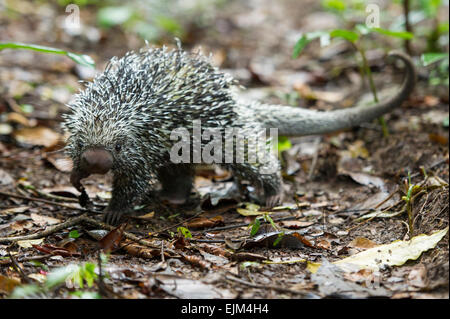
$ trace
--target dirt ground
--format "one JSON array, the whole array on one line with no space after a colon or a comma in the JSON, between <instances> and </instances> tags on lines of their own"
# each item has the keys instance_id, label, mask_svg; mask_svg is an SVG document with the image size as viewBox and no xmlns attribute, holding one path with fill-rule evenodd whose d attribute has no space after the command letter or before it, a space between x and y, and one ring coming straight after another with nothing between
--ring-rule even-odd
<instances>
[{"instance_id":1,"label":"dirt ground","mask_svg":"<svg viewBox=\"0 0 450 319\"><path fill-rule=\"evenodd\" d=\"M230 173L208 166L198 171L191 205L181 207L168 205L144 207L124 225L126 232L103 266L104 282L82 290L98 292L109 298L272 298L435 298L449 298L449 255L448 234L431 248L399 266L383 265L377 270L363 269L344 271L333 263L374 247L444 230L449 224L449 129L442 124L449 112L448 88L429 85L429 70L418 66L418 82L414 92L403 105L384 117L389 129L389 136L385 137L377 121L353 129L326 135L292 138L292 146L282 154L284 189L283 207L269 214L275 225L263 221L256 235L249 236L255 215L245 216L245 203L252 201L252 190L248 187L245 199L233 197L230 192L232 185ZM7 279L20 284L42 282L52 269L70 264L97 263L99 239L112 229L100 223L102 212L85 212L78 203L78 192L69 184L70 165L54 141L63 137L61 122L72 94L82 87L78 81L92 78L92 72L65 57L28 51L0 50L0 296L7 298L12 291L5 288ZM297 59L291 59L292 49L301 32L340 26L342 22L322 10L317 1L231 1L221 9L208 11L210 26L188 26L183 45L187 50L202 47L203 52L212 52L213 63L230 73L248 88L241 95L279 104L293 103L302 107L325 110L352 105L369 89L363 86L352 48L339 42L323 50L315 42ZM109 59L144 46L144 41L135 34L116 27L101 29L95 27L95 7L82 7L81 18L87 28L79 35L68 35L58 26L65 13L64 8L54 3L15 1L8 4L15 10L0 12L0 40L47 45L89 55L97 62L96 70L102 70ZM372 44L367 51L377 87L388 95L392 85L401 82L401 70L386 63L383 53L402 44L390 41L381 45ZM111 189L111 176L89 176L83 183L97 211L106 206ZM34 247L22 245L5 237L33 235L79 216L88 216L48 234L43 233ZM49 298L67 298L80 288L67 284L38 296ZM420 185L409 205L404 198L410 184ZM186 238L176 230L180 225L190 230L193 238ZM306 90L316 93L315 99L297 98ZM375 212L383 212L385 217L360 218ZM24 115L20 110L25 105L32 105L32 112ZM112 232L112 236L121 236L122 228ZM75 230L79 233L76 239L68 235ZM318 262L322 266L316 271L310 271ZM169 38L160 41L173 45ZM10 252L17 265L10 260Z\"/></svg>"}]
</instances>

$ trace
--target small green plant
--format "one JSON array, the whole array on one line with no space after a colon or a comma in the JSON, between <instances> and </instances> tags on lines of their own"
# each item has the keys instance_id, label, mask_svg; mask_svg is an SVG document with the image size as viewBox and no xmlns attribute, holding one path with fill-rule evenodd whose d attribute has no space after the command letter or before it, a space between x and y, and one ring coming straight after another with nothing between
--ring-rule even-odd
<instances>
[{"instance_id":1,"label":"small green plant","mask_svg":"<svg viewBox=\"0 0 450 319\"><path fill-rule=\"evenodd\" d=\"M404 31L396 31L379 28L370 28L361 24L357 24L353 30L336 29L328 31L321 31L304 34L296 43L293 50L292 58L297 58L308 44L315 39L320 39L321 46L325 46L329 44L332 38L340 38L348 41L361 56L360 72L363 79L367 78L373 97L375 103L379 102L377 92L369 65L368 64L364 46L362 42L362 39L373 33L381 34L386 36L404 39L412 39L414 34ZM379 121L383 130L383 134L386 138L389 134L384 118L380 117Z\"/></svg>"},{"instance_id":2,"label":"small green plant","mask_svg":"<svg viewBox=\"0 0 450 319\"><path fill-rule=\"evenodd\" d=\"M95 272L96 265L92 263L86 263L79 265L71 264L54 270L49 273L48 274L45 280L41 285L35 284L30 284L17 286L9 298L23 298L37 296L42 294L46 295L56 289L64 283L68 283L77 288L82 289L86 286L90 288L93 287L93 283L98 276ZM97 293L76 290L73 294L79 297L100 298Z\"/></svg>"},{"instance_id":3,"label":"small green plant","mask_svg":"<svg viewBox=\"0 0 450 319\"><path fill-rule=\"evenodd\" d=\"M406 194L405 196L402 196L402 199L405 203L405 208L407 212L408 217L409 233L411 238L413 236L414 228L414 216L412 208L414 196L415 195L420 191L423 189L420 185L412 184L411 181L411 175L409 171L408 173L408 178L405 182ZM425 170L424 173L425 175Z\"/></svg>"},{"instance_id":4,"label":"small green plant","mask_svg":"<svg viewBox=\"0 0 450 319\"><path fill-rule=\"evenodd\" d=\"M0 42L0 51L4 49L23 49L36 51L40 52L56 54L63 55L67 56L77 63L81 65L87 66L93 68L95 67L95 63L91 57L87 55L78 54L63 50L55 48L45 46L29 44L26 44L18 42Z\"/></svg>"},{"instance_id":5,"label":"small green plant","mask_svg":"<svg viewBox=\"0 0 450 319\"><path fill-rule=\"evenodd\" d=\"M252 237L256 235L261 225L261 219L270 224L275 231L279 231L280 232L278 235L277 239L274 241L273 246L277 246L279 242L280 242L284 235L284 233L278 225L277 226L271 217L270 217L269 213L266 213L261 216L256 218L255 219L249 226L251 226L250 236Z\"/></svg>"}]
</instances>

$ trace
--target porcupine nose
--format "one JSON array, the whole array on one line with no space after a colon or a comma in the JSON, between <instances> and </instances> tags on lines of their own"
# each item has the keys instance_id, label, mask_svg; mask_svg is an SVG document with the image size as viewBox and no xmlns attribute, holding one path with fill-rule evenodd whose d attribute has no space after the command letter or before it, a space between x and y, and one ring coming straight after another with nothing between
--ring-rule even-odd
<instances>
[{"instance_id":1,"label":"porcupine nose","mask_svg":"<svg viewBox=\"0 0 450 319\"><path fill-rule=\"evenodd\" d=\"M80 167L81 165L81 170L90 174L106 174L111 168L113 163L113 159L111 154L106 150L102 148L92 148L94 149L89 149L84 152L81 156L81 160Z\"/></svg>"}]
</instances>

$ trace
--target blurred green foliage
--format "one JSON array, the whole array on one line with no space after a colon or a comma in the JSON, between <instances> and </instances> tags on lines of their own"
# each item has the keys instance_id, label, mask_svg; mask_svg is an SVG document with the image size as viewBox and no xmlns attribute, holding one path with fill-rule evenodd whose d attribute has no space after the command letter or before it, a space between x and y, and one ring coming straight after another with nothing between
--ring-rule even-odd
<instances>
[{"instance_id":1,"label":"blurred green foliage","mask_svg":"<svg viewBox=\"0 0 450 319\"><path fill-rule=\"evenodd\" d=\"M59 6L66 6L72 3L81 7L90 6L96 7L97 11L97 24L103 28L109 28L117 26L128 32L132 32L151 42L160 40L166 36L173 37L177 37L183 39L191 26L201 27L211 25L214 18L214 11L219 9L228 0L133 0L129 1L107 0L58 0Z\"/></svg>"},{"instance_id":2,"label":"blurred green foliage","mask_svg":"<svg viewBox=\"0 0 450 319\"><path fill-rule=\"evenodd\" d=\"M55 269L48 273L42 286L35 284L21 285L15 288L10 297L13 298L32 298L41 295L48 295L53 290L64 284L69 282L76 287L83 289L85 285L92 288L95 280L98 276L95 272L96 264L86 262L80 265L71 264ZM82 291L77 290L74 295L80 298L99 298L99 293Z\"/></svg>"},{"instance_id":3,"label":"blurred green foliage","mask_svg":"<svg viewBox=\"0 0 450 319\"><path fill-rule=\"evenodd\" d=\"M444 85L449 86L449 53L426 53L421 56L422 65L427 66L436 64L436 66L431 70L429 78L429 83L432 85Z\"/></svg>"}]
</instances>

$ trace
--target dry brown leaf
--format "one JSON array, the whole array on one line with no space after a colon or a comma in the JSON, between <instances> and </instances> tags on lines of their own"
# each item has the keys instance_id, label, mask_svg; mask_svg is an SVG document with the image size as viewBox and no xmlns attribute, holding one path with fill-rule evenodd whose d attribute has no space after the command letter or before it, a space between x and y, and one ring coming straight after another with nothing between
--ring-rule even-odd
<instances>
[{"instance_id":1,"label":"dry brown leaf","mask_svg":"<svg viewBox=\"0 0 450 319\"><path fill-rule=\"evenodd\" d=\"M424 97L424 104L427 106L432 107L438 105L440 102L439 98L431 95L428 95Z\"/></svg>"},{"instance_id":2,"label":"dry brown leaf","mask_svg":"<svg viewBox=\"0 0 450 319\"><path fill-rule=\"evenodd\" d=\"M156 257L161 255L161 251L160 249L150 248L136 244L132 243L133 244L128 244L128 242L125 243L127 244L122 247L128 253L133 256L138 257L149 259ZM170 257L165 251L164 254L166 257Z\"/></svg>"},{"instance_id":3,"label":"dry brown leaf","mask_svg":"<svg viewBox=\"0 0 450 319\"><path fill-rule=\"evenodd\" d=\"M105 252L109 252L117 248L118 248L120 242L122 238L124 230L128 223L124 223L122 224L111 231L99 241L99 245Z\"/></svg>"},{"instance_id":4,"label":"dry brown leaf","mask_svg":"<svg viewBox=\"0 0 450 319\"><path fill-rule=\"evenodd\" d=\"M328 241L324 239L320 239L316 241L315 246L319 248L325 249L326 250L330 250L331 246L331 243Z\"/></svg>"},{"instance_id":5,"label":"dry brown leaf","mask_svg":"<svg viewBox=\"0 0 450 319\"><path fill-rule=\"evenodd\" d=\"M62 222L60 220L55 218L41 215L39 215L35 213L31 213L30 216L35 223L41 226L58 224L58 223Z\"/></svg>"},{"instance_id":6,"label":"dry brown leaf","mask_svg":"<svg viewBox=\"0 0 450 319\"><path fill-rule=\"evenodd\" d=\"M13 135L16 140L22 143L33 145L38 145L48 147L50 147L56 144L60 141L61 135L54 131L46 127L35 127L33 128L24 128L14 131Z\"/></svg>"},{"instance_id":7,"label":"dry brown leaf","mask_svg":"<svg viewBox=\"0 0 450 319\"><path fill-rule=\"evenodd\" d=\"M244 252L241 252L231 255L231 260L236 261L256 261L271 260L265 256L259 254Z\"/></svg>"},{"instance_id":8,"label":"dry brown leaf","mask_svg":"<svg viewBox=\"0 0 450 319\"><path fill-rule=\"evenodd\" d=\"M10 112L12 113L8 113L6 117L6 121L11 122L17 123L22 125L26 127L32 127L36 125L36 120L27 118L23 115L15 112Z\"/></svg>"},{"instance_id":9,"label":"dry brown leaf","mask_svg":"<svg viewBox=\"0 0 450 319\"><path fill-rule=\"evenodd\" d=\"M429 135L429 139L434 142L438 143L442 145L447 145L448 143L448 137L439 134L431 133Z\"/></svg>"},{"instance_id":10,"label":"dry brown leaf","mask_svg":"<svg viewBox=\"0 0 450 319\"><path fill-rule=\"evenodd\" d=\"M183 254L182 257L183 260L188 262L193 265L199 267L203 269L205 269L209 267L209 263L205 261L199 257L198 256L186 255Z\"/></svg>"},{"instance_id":11,"label":"dry brown leaf","mask_svg":"<svg viewBox=\"0 0 450 319\"><path fill-rule=\"evenodd\" d=\"M354 239L347 245L349 247L366 249L376 247L377 245L377 244L370 240L366 238L362 237L358 237Z\"/></svg>"},{"instance_id":12,"label":"dry brown leaf","mask_svg":"<svg viewBox=\"0 0 450 319\"><path fill-rule=\"evenodd\" d=\"M80 256L81 254L77 251L73 252L68 249L54 245L48 244L38 245L34 245L33 243L32 247L33 247L37 250L46 254L49 254L57 256L67 257L76 256Z\"/></svg>"},{"instance_id":13,"label":"dry brown leaf","mask_svg":"<svg viewBox=\"0 0 450 319\"><path fill-rule=\"evenodd\" d=\"M45 158L48 162L52 164L55 168L62 172L71 172L72 168L73 168L73 164L72 160L68 157L62 154L58 153L46 153Z\"/></svg>"},{"instance_id":14,"label":"dry brown leaf","mask_svg":"<svg viewBox=\"0 0 450 319\"><path fill-rule=\"evenodd\" d=\"M0 274L0 292L2 292L8 294L12 292L16 286L20 285L21 284L20 279L16 278L11 278Z\"/></svg>"},{"instance_id":15,"label":"dry brown leaf","mask_svg":"<svg viewBox=\"0 0 450 319\"><path fill-rule=\"evenodd\" d=\"M209 219L204 217L195 218L186 224L186 227L192 229L198 229L216 227L214 226L222 225L224 221L222 216L217 216Z\"/></svg>"},{"instance_id":16,"label":"dry brown leaf","mask_svg":"<svg viewBox=\"0 0 450 319\"><path fill-rule=\"evenodd\" d=\"M21 206L19 207L9 208L1 210L0 209L0 214L5 215L20 213L22 213L29 210L30 207L28 206Z\"/></svg>"},{"instance_id":17,"label":"dry brown leaf","mask_svg":"<svg viewBox=\"0 0 450 319\"><path fill-rule=\"evenodd\" d=\"M218 256L227 257L227 258L231 256L232 254L232 253L224 249L213 245L205 244L201 244L197 246L201 247L204 251Z\"/></svg>"}]
</instances>

